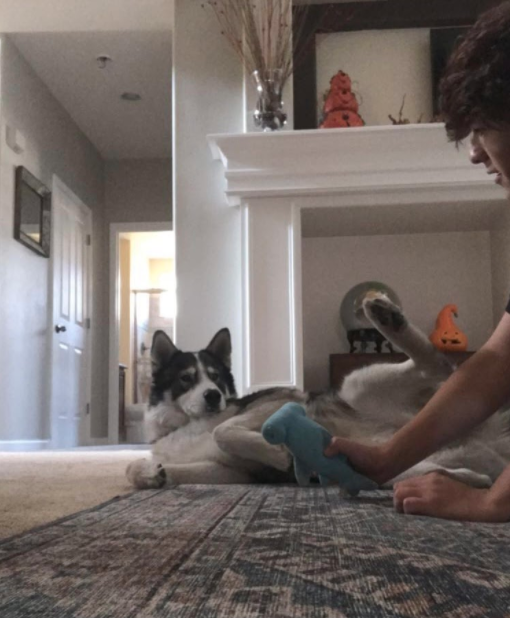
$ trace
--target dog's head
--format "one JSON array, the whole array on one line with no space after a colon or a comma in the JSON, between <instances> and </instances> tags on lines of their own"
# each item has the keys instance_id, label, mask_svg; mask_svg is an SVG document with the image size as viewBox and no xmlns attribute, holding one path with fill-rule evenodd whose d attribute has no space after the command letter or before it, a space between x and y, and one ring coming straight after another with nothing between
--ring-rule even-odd
<instances>
[{"instance_id":1,"label":"dog's head","mask_svg":"<svg viewBox=\"0 0 510 618\"><path fill-rule=\"evenodd\" d=\"M158 331L154 334L151 351L153 380L151 392L150 406L154 407L163 403L176 408L191 420L195 420L217 414L225 409L228 400L236 396L234 381L231 371L231 341L229 329L224 328L217 333L206 348L196 353L180 351L163 331Z\"/></svg>"}]
</instances>

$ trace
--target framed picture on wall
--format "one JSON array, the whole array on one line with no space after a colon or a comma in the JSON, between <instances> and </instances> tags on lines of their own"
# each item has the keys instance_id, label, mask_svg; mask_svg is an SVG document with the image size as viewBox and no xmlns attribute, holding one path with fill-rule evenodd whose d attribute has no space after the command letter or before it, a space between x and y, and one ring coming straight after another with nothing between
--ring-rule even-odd
<instances>
[{"instance_id":1,"label":"framed picture on wall","mask_svg":"<svg viewBox=\"0 0 510 618\"><path fill-rule=\"evenodd\" d=\"M14 238L36 253L44 257L50 257L51 231L51 193L49 189L23 166L17 166L15 173L15 199L14 222Z\"/></svg>"}]
</instances>

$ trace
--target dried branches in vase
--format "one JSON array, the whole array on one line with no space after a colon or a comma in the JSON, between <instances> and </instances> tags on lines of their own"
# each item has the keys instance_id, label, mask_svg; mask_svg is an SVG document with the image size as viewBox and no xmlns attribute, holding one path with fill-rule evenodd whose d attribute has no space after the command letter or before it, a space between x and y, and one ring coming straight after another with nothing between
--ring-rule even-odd
<instances>
[{"instance_id":1,"label":"dried branches in vase","mask_svg":"<svg viewBox=\"0 0 510 618\"><path fill-rule=\"evenodd\" d=\"M222 33L240 58L247 72L252 76L258 91L257 108L254 113L255 123L266 131L273 131L283 126L286 121L286 115L283 111L282 91L292 72L295 53L307 41L306 26L307 6L293 7L293 0L206 0L203 5L211 8L219 21Z\"/></svg>"}]
</instances>

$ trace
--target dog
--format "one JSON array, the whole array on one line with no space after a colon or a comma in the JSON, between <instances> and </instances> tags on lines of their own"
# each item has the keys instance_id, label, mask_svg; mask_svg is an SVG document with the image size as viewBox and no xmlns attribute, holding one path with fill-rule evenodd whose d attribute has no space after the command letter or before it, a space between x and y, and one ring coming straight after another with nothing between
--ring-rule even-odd
<instances>
[{"instance_id":1,"label":"dog","mask_svg":"<svg viewBox=\"0 0 510 618\"><path fill-rule=\"evenodd\" d=\"M294 481L291 458L285 447L268 445L260 433L264 421L289 400L304 405L309 416L333 434L366 443L384 442L415 416L456 368L445 355L438 351L421 331L411 324L399 308L386 295L378 294L364 299L363 310L369 320L391 344L406 353L410 360L396 364L376 364L356 370L346 377L340 389L316 393L306 393L296 389L276 388L237 398L231 367L231 339L228 329L220 330L205 349L197 353L181 352L162 331L155 332L151 353L153 364L153 382L150 402L146 416L147 435L152 444L152 458L135 461L128 466L127 477L136 488L156 488L166 484L214 484ZM440 471L475 487L489 487L510 461L509 413L502 411L493 416L464 439L448 446L388 483L388 487L400 479Z\"/></svg>"}]
</instances>

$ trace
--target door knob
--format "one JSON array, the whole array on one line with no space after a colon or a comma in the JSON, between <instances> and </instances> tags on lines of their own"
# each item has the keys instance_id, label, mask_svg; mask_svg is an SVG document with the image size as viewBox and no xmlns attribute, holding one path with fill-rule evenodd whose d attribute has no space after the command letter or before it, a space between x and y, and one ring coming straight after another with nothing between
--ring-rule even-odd
<instances>
[{"instance_id":1,"label":"door knob","mask_svg":"<svg viewBox=\"0 0 510 618\"><path fill-rule=\"evenodd\" d=\"M57 334L61 332L66 332L66 327L61 325L56 325L55 327L55 331Z\"/></svg>"}]
</instances>

